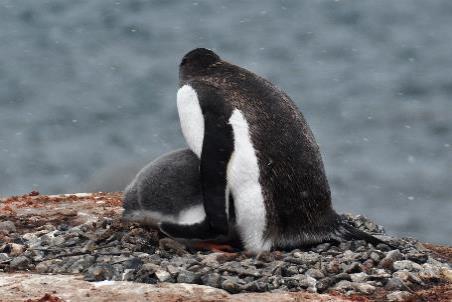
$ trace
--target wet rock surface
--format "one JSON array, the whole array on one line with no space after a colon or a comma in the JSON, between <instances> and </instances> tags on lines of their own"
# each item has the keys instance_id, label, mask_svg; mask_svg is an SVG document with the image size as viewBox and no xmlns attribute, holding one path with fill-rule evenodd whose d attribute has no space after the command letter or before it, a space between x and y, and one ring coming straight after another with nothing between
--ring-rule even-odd
<instances>
[{"instance_id":1,"label":"wet rock surface","mask_svg":"<svg viewBox=\"0 0 452 302\"><path fill-rule=\"evenodd\" d=\"M28 271L43 274L81 274L86 281L130 281L150 284L169 283L183 283L205 285L223 290L232 294L251 292L285 292L334 293L342 295L363 295L397 301L412 296L416 290L447 284L451 281L451 272L450 258L439 257L414 239L402 238L393 238L385 234L383 228L361 216L346 216L350 222L362 230L375 234L393 246L382 244L374 246L363 241L342 242L337 244L326 243L304 249L283 252L279 251L252 255L239 251L233 254L214 253L194 250L161 235L158 231L122 221L119 194L90 195L15 197L0 202L0 219L5 221L0 238L0 272Z\"/></svg>"}]
</instances>

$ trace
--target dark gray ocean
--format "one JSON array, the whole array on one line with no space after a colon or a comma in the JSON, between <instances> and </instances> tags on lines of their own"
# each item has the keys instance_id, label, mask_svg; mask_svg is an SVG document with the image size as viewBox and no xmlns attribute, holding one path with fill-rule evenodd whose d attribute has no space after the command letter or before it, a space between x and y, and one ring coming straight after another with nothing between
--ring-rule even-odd
<instances>
[{"instance_id":1,"label":"dark gray ocean","mask_svg":"<svg viewBox=\"0 0 452 302\"><path fill-rule=\"evenodd\" d=\"M104 1L80 0L0 0L0 195L23 194L37 189L41 194L121 190L141 165L163 153L184 146L176 110L177 66L183 54L194 47L211 47L225 59L247 68L269 79L286 91L298 105L308 121L320 145L333 194L333 204L338 211L363 214L386 226L389 233L413 236L425 241L452 244L452 0L327 1L150 1L138 0Z\"/></svg>"}]
</instances>

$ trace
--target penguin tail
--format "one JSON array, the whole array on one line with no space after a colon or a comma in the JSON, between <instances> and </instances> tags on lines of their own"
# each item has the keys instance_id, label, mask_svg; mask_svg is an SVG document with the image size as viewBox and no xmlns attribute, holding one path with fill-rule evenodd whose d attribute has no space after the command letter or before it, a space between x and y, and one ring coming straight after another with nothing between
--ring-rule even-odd
<instances>
[{"instance_id":1,"label":"penguin tail","mask_svg":"<svg viewBox=\"0 0 452 302\"><path fill-rule=\"evenodd\" d=\"M360 230L353 226L343 219L341 219L333 237L334 240L340 241L347 240L345 241L356 240L363 240L374 245L375 246L382 243L391 246L391 244L379 239L372 235Z\"/></svg>"}]
</instances>

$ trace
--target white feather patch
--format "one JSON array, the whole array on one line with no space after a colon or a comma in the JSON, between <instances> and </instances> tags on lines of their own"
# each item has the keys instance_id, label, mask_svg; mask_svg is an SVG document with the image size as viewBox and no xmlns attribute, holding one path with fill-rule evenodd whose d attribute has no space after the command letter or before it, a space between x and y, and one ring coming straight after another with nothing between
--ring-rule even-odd
<instances>
[{"instance_id":1,"label":"white feather patch","mask_svg":"<svg viewBox=\"0 0 452 302\"><path fill-rule=\"evenodd\" d=\"M128 220L138 222L147 225L155 226L159 223L164 221L179 224L187 224L185 225L194 224L200 222L204 220L206 215L203 204L199 204L182 210L179 212L175 212L173 215L163 214L157 211L143 210L135 210L127 213L124 218Z\"/></svg>"},{"instance_id":2,"label":"white feather patch","mask_svg":"<svg viewBox=\"0 0 452 302\"><path fill-rule=\"evenodd\" d=\"M243 242L247 250L254 252L268 251L271 247L271 243L263 239L263 235L266 225L266 214L263 195L261 186L259 182L259 171L258 160L250 138L249 128L246 120L240 110L235 109L228 122L232 125L234 136L234 152L231 157L228 167L227 175L228 185L234 198L234 203L236 214L237 225Z\"/></svg>"},{"instance_id":3,"label":"white feather patch","mask_svg":"<svg viewBox=\"0 0 452 302\"><path fill-rule=\"evenodd\" d=\"M186 224L188 225L198 223L204 220L206 216L203 204L199 204L201 205L196 205L189 208L185 209L179 213L177 221L178 224Z\"/></svg>"},{"instance_id":4,"label":"white feather patch","mask_svg":"<svg viewBox=\"0 0 452 302\"><path fill-rule=\"evenodd\" d=\"M184 85L177 91L177 105L182 132L189 147L199 158L201 157L202 147L204 136L204 119L198 98L196 91L190 85Z\"/></svg>"}]
</instances>

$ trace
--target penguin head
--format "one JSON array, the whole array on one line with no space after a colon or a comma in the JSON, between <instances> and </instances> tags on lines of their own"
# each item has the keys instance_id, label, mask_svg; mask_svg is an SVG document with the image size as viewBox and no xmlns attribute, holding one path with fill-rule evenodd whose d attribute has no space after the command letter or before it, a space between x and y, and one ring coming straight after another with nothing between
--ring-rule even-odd
<instances>
[{"instance_id":1,"label":"penguin head","mask_svg":"<svg viewBox=\"0 0 452 302\"><path fill-rule=\"evenodd\" d=\"M179 66L180 74L181 78L184 78L188 76L194 76L202 73L206 69L217 62L221 61L220 57L210 49L202 48L196 48L185 54Z\"/></svg>"}]
</instances>

